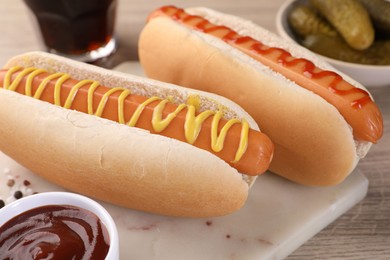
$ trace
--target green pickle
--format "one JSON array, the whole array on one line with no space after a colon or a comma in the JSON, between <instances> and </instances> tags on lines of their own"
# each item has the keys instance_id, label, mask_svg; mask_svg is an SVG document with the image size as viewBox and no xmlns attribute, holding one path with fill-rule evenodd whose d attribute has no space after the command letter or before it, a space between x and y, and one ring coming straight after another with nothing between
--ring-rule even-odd
<instances>
[{"instance_id":1,"label":"green pickle","mask_svg":"<svg viewBox=\"0 0 390 260\"><path fill-rule=\"evenodd\" d=\"M333 28L315 11L311 8L305 5L297 5L293 7L288 16L288 21L294 32L298 34L300 37L304 37L308 35L315 34L321 34L329 36L337 36L337 31Z\"/></svg>"},{"instance_id":2,"label":"green pickle","mask_svg":"<svg viewBox=\"0 0 390 260\"><path fill-rule=\"evenodd\" d=\"M376 30L379 34L379 38L390 38L390 3L389 1L381 0L360 0L360 1L364 6L370 15L371 19Z\"/></svg>"},{"instance_id":3,"label":"green pickle","mask_svg":"<svg viewBox=\"0 0 390 260\"><path fill-rule=\"evenodd\" d=\"M318 34L316 35L311 35L305 38L303 45L307 48L319 54L335 59L348 62L361 64L372 65L390 65L390 40L384 41L377 41L373 43L371 47L363 51L356 50L352 48L340 37L334 37L323 35Z\"/></svg>"},{"instance_id":4,"label":"green pickle","mask_svg":"<svg viewBox=\"0 0 390 260\"><path fill-rule=\"evenodd\" d=\"M368 12L358 0L310 0L310 2L334 27L351 47L357 50L362 50L366 49L372 45L375 37L374 29Z\"/></svg>"}]
</instances>

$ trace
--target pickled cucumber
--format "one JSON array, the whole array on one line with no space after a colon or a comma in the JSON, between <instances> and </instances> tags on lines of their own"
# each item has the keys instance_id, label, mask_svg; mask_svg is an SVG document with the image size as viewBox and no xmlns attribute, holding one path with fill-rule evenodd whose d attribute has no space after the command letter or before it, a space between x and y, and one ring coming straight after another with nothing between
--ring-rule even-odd
<instances>
[{"instance_id":1,"label":"pickled cucumber","mask_svg":"<svg viewBox=\"0 0 390 260\"><path fill-rule=\"evenodd\" d=\"M375 36L374 29L367 11L358 0L310 0L310 2L337 30L351 47L358 50L363 50L369 47L373 43Z\"/></svg>"},{"instance_id":2,"label":"pickled cucumber","mask_svg":"<svg viewBox=\"0 0 390 260\"><path fill-rule=\"evenodd\" d=\"M387 37L390 38L390 3L389 1L381 0L361 0L359 1L363 4L370 15L371 18L374 26L376 30L380 36L379 38L383 38Z\"/></svg>"},{"instance_id":3,"label":"pickled cucumber","mask_svg":"<svg viewBox=\"0 0 390 260\"><path fill-rule=\"evenodd\" d=\"M390 65L390 40L386 41L376 41L372 46L367 49L362 51L356 50L352 48L340 37L332 37L324 35L320 35L311 35L306 37L303 43L305 47L319 54L335 59L354 63L374 65Z\"/></svg>"},{"instance_id":4,"label":"pickled cucumber","mask_svg":"<svg viewBox=\"0 0 390 260\"><path fill-rule=\"evenodd\" d=\"M337 36L337 31L331 27L329 23L324 20L318 13L311 8L305 5L297 5L293 7L288 16L288 21L294 32L298 34L300 37L304 37L308 35L315 34L321 34L329 36Z\"/></svg>"}]
</instances>

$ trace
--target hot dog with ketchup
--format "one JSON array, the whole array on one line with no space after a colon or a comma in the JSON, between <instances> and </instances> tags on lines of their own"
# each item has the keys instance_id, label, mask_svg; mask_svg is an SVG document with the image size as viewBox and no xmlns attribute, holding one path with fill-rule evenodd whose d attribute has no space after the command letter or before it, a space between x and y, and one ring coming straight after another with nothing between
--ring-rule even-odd
<instances>
[{"instance_id":1,"label":"hot dog with ketchup","mask_svg":"<svg viewBox=\"0 0 390 260\"><path fill-rule=\"evenodd\" d=\"M372 143L376 143L382 135L383 125L381 113L366 89L358 83L334 69L311 53L295 44L285 41L266 30L248 21L204 8L190 8L186 10L172 6L165 6L152 12L141 34L139 42L139 55L142 66L149 77L196 89L204 90L228 97L239 104L250 113L275 144L275 154L269 170L301 184L326 186L339 183L352 172L360 158L364 157Z\"/></svg>"},{"instance_id":2,"label":"hot dog with ketchup","mask_svg":"<svg viewBox=\"0 0 390 260\"><path fill-rule=\"evenodd\" d=\"M212 216L228 214L240 208L245 201L250 187L257 175L266 171L272 158L273 144L267 136L260 132L251 118L239 107L232 102L218 96L197 91L191 91L175 86L106 70L53 55L36 52L14 57L0 72L0 101L3 105L0 116L4 126L0 131L0 149L20 163L45 178L68 189L123 206L145 211L168 215L183 216Z\"/></svg>"}]
</instances>

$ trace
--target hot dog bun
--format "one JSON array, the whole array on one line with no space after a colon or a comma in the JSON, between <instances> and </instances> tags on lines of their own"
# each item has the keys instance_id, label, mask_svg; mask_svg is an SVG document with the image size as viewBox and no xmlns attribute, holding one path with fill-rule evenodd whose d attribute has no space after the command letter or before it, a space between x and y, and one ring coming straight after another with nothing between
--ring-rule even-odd
<instances>
[{"instance_id":1,"label":"hot dog bun","mask_svg":"<svg viewBox=\"0 0 390 260\"><path fill-rule=\"evenodd\" d=\"M0 117L2 124L0 131L0 149L5 153L32 171L52 182L71 190L119 205L139 210L166 215L200 217L225 215L242 207L248 195L248 190L256 177L243 176L225 162L212 154L181 141L150 133L144 130L124 125L98 117L56 106L42 101L0 88ZM216 95L182 88L169 84L104 69L49 54L38 52L33 52L14 57L6 64L5 68L17 66L42 68L50 72L64 72L79 80L84 79L98 80L104 86L112 87L117 86L128 87L132 93L150 96L170 97L174 102L185 102L188 96L195 94L200 96L203 109L216 109L223 106L224 116L228 118L245 118L252 129L258 129L257 124L245 111L231 101Z\"/></svg>"},{"instance_id":2,"label":"hot dog bun","mask_svg":"<svg viewBox=\"0 0 390 260\"><path fill-rule=\"evenodd\" d=\"M218 38L198 30L192 29L182 24L178 13L170 17L153 13L141 33L139 41L139 57L144 70L149 77L195 89L212 92L227 97L241 105L256 121L275 144L275 153L270 167L271 171L291 180L302 184L324 186L337 184L346 178L368 151L372 143L364 140L355 140L351 127L337 109L323 98L304 88L286 77ZM186 13L204 18L221 28L225 26L244 36L248 36L260 41L268 46L281 48L291 53L294 57L307 59L323 70L335 72L353 87L366 91L364 87L321 60L305 49L291 42L287 42L270 32L246 20L233 16L224 14L205 8L188 8ZM210 29L206 23L190 17L192 25ZM375 112L380 126L382 122L380 113ZM379 129L379 137L382 129Z\"/></svg>"}]
</instances>

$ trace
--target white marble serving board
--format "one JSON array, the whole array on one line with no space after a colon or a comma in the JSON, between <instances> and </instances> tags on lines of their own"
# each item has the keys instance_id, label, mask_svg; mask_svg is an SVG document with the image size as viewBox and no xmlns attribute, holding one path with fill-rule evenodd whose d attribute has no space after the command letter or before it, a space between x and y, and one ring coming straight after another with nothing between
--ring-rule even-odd
<instances>
[{"instance_id":1,"label":"white marble serving board","mask_svg":"<svg viewBox=\"0 0 390 260\"><path fill-rule=\"evenodd\" d=\"M301 186L269 173L260 176L252 188L246 205L238 212L223 217L198 219L169 217L150 214L122 208L109 204L101 202L113 216L119 231L120 241L121 259L171 260L182 259L190 260L195 259L209 260L226 259L255 260L262 259L283 259L317 233L365 197L369 182L357 168L342 184L332 187L321 188ZM12 201L14 192L20 190L26 195L36 192L55 191L63 189L50 183L35 175L5 155L0 152L0 199ZM123 64L115 69L130 73L137 74L143 73L137 62ZM5 184L9 178L15 180L15 184L11 188Z\"/></svg>"}]
</instances>

